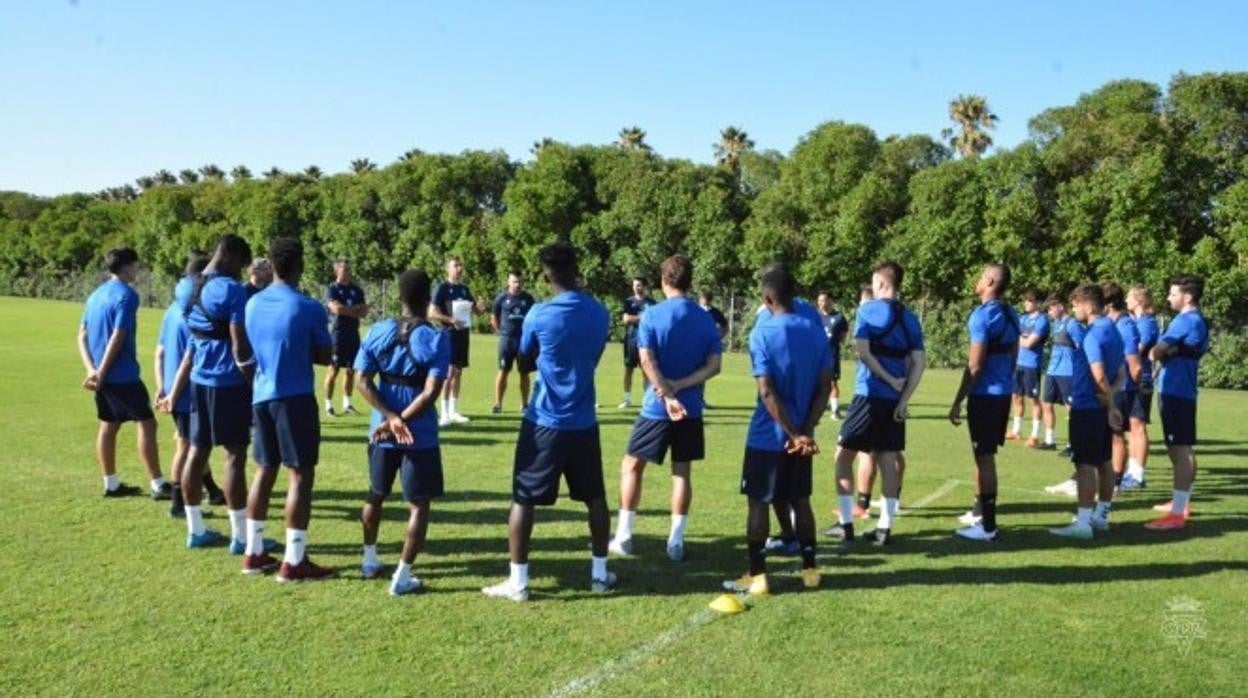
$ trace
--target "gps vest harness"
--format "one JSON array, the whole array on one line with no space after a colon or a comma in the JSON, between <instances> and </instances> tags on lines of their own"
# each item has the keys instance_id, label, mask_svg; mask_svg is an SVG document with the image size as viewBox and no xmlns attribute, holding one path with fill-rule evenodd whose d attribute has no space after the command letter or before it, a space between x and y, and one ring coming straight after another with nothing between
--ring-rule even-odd
<instances>
[{"instance_id":1,"label":"gps vest harness","mask_svg":"<svg viewBox=\"0 0 1248 698\"><path fill-rule=\"evenodd\" d=\"M397 329L394 337L378 356L382 365L390 364L393 352L401 346L405 347L408 357L416 368L414 373L410 374L382 371L377 374L382 382L416 388L422 388L426 383L428 371L426 367L421 366L416 357L412 351L409 339L412 331L421 326L427 324L424 319L396 319Z\"/></svg>"},{"instance_id":2,"label":"gps vest harness","mask_svg":"<svg viewBox=\"0 0 1248 698\"><path fill-rule=\"evenodd\" d=\"M1052 345L1055 347L1074 348L1074 344L1067 329L1070 318L1065 318L1058 322L1052 336Z\"/></svg>"},{"instance_id":3,"label":"gps vest harness","mask_svg":"<svg viewBox=\"0 0 1248 698\"><path fill-rule=\"evenodd\" d=\"M913 343L903 319L904 307L900 302L893 299L884 300L890 307L890 321L879 334L869 334L868 338L870 350L872 355L898 359L905 358L909 353ZM883 344L882 340L889 335L900 324L905 340L905 348L891 347Z\"/></svg>"},{"instance_id":4,"label":"gps vest harness","mask_svg":"<svg viewBox=\"0 0 1248 698\"><path fill-rule=\"evenodd\" d=\"M214 340L225 341L231 339L229 319L213 318L202 304L202 292L205 285L217 275L209 276L198 272L194 277L192 296L182 310L187 323L187 327L191 335L202 340ZM189 321L191 313L195 308L199 309L205 318L211 325L211 329L207 331L197 329L191 326Z\"/></svg>"},{"instance_id":5,"label":"gps vest harness","mask_svg":"<svg viewBox=\"0 0 1248 698\"><path fill-rule=\"evenodd\" d=\"M1019 323L1013 312L1003 303L997 300L994 300L989 302L996 305L1000 308L1006 319L1006 324L1001 330L996 338L988 342L987 347L987 353L990 355L1010 353L1018 343L1018 338L1021 334ZM1002 341L1005 335L1006 330L1011 327L1015 330L1015 341L1007 343Z\"/></svg>"}]
</instances>

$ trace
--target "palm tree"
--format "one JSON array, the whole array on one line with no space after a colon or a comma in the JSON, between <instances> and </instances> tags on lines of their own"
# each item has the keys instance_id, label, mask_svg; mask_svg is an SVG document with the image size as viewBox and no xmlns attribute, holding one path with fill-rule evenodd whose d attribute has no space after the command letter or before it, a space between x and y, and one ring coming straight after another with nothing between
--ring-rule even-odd
<instances>
[{"instance_id":1,"label":"palm tree","mask_svg":"<svg viewBox=\"0 0 1248 698\"><path fill-rule=\"evenodd\" d=\"M138 198L139 194L135 187L129 184L126 184L119 188L119 189L124 201L130 202Z\"/></svg>"},{"instance_id":2,"label":"palm tree","mask_svg":"<svg viewBox=\"0 0 1248 698\"><path fill-rule=\"evenodd\" d=\"M531 154L535 156L535 157L540 156L542 150L549 146L555 144L555 140L549 137L545 137L540 140L534 142L530 150Z\"/></svg>"},{"instance_id":3,"label":"palm tree","mask_svg":"<svg viewBox=\"0 0 1248 698\"><path fill-rule=\"evenodd\" d=\"M734 126L729 126L720 131L720 140L713 147L717 161L735 175L740 172L740 159L742 154L753 149L755 144L748 136L747 132Z\"/></svg>"},{"instance_id":4,"label":"palm tree","mask_svg":"<svg viewBox=\"0 0 1248 698\"><path fill-rule=\"evenodd\" d=\"M651 147L644 142L647 133L639 127L635 125L634 126L622 129L619 133L619 137L618 144L625 149L632 150L650 151Z\"/></svg>"},{"instance_id":5,"label":"palm tree","mask_svg":"<svg viewBox=\"0 0 1248 698\"><path fill-rule=\"evenodd\" d=\"M303 176L309 180L314 182L319 180L323 174L322 170L317 165L310 165L304 169Z\"/></svg>"},{"instance_id":6,"label":"palm tree","mask_svg":"<svg viewBox=\"0 0 1248 698\"><path fill-rule=\"evenodd\" d=\"M402 162L412 161L424 155L424 152L419 149L414 148L406 151L400 156L399 161Z\"/></svg>"},{"instance_id":7,"label":"palm tree","mask_svg":"<svg viewBox=\"0 0 1248 698\"><path fill-rule=\"evenodd\" d=\"M233 168L230 173L233 180L236 181L248 180L252 178L252 172L244 165L239 164Z\"/></svg>"},{"instance_id":8,"label":"palm tree","mask_svg":"<svg viewBox=\"0 0 1248 698\"><path fill-rule=\"evenodd\" d=\"M208 164L199 168L199 171L205 180L219 181L224 180L226 174L224 170L214 164Z\"/></svg>"},{"instance_id":9,"label":"palm tree","mask_svg":"<svg viewBox=\"0 0 1248 698\"><path fill-rule=\"evenodd\" d=\"M144 191L152 188L158 185L156 178L151 176L141 176L136 179L136 184Z\"/></svg>"},{"instance_id":10,"label":"palm tree","mask_svg":"<svg viewBox=\"0 0 1248 698\"><path fill-rule=\"evenodd\" d=\"M976 159L994 143L988 131L994 129L998 121L998 117L991 110L984 97L977 95L960 95L949 104L949 118L956 123L956 128L947 128L942 130L942 137L948 140L950 145L965 158Z\"/></svg>"},{"instance_id":11,"label":"palm tree","mask_svg":"<svg viewBox=\"0 0 1248 698\"><path fill-rule=\"evenodd\" d=\"M178 180L171 172L165 169L161 169L154 175L157 185L169 185L176 184Z\"/></svg>"},{"instance_id":12,"label":"palm tree","mask_svg":"<svg viewBox=\"0 0 1248 698\"><path fill-rule=\"evenodd\" d=\"M350 166L353 173L358 175L363 173L375 171L377 169L377 165L367 158L360 158L351 161Z\"/></svg>"},{"instance_id":13,"label":"palm tree","mask_svg":"<svg viewBox=\"0 0 1248 698\"><path fill-rule=\"evenodd\" d=\"M285 173L280 169L275 166L264 172L263 175L266 179L275 179L284 176Z\"/></svg>"},{"instance_id":14,"label":"palm tree","mask_svg":"<svg viewBox=\"0 0 1248 698\"><path fill-rule=\"evenodd\" d=\"M183 184L192 184L199 181L199 176L194 169L184 169L179 172L179 178Z\"/></svg>"}]
</instances>

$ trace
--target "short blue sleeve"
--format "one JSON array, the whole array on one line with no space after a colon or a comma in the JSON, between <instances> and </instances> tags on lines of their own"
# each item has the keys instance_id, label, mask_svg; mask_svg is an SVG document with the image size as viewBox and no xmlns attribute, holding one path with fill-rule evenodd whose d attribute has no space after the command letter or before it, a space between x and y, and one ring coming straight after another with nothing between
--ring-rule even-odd
<instances>
[{"instance_id":1,"label":"short blue sleeve","mask_svg":"<svg viewBox=\"0 0 1248 698\"><path fill-rule=\"evenodd\" d=\"M377 340L377 336L381 327L380 325L374 325L369 331L356 355L354 366L354 370L361 373L376 373L381 370L374 351L374 346Z\"/></svg>"},{"instance_id":2,"label":"short blue sleeve","mask_svg":"<svg viewBox=\"0 0 1248 698\"><path fill-rule=\"evenodd\" d=\"M1140 337L1133 320L1128 319L1117 326L1124 343L1124 355L1129 356L1139 356Z\"/></svg>"},{"instance_id":3,"label":"short blue sleeve","mask_svg":"<svg viewBox=\"0 0 1248 698\"><path fill-rule=\"evenodd\" d=\"M657 348L653 326L650 320L650 314L643 311L640 322L638 326L636 344L638 348L655 349Z\"/></svg>"},{"instance_id":4,"label":"short blue sleeve","mask_svg":"<svg viewBox=\"0 0 1248 698\"><path fill-rule=\"evenodd\" d=\"M432 304L440 309L443 309L446 302L446 297L448 289L446 283L439 283L434 289L431 298Z\"/></svg>"},{"instance_id":5,"label":"short blue sleeve","mask_svg":"<svg viewBox=\"0 0 1248 698\"><path fill-rule=\"evenodd\" d=\"M723 350L722 339L719 332L718 325L713 317L708 314L707 319L708 320L706 330L707 335L711 342L711 354L722 354Z\"/></svg>"},{"instance_id":6,"label":"short blue sleeve","mask_svg":"<svg viewBox=\"0 0 1248 698\"><path fill-rule=\"evenodd\" d=\"M1083 349L1090 365L1098 363L1105 364L1103 340L1096 336L1096 332L1093 330L1088 333L1090 341L1084 341Z\"/></svg>"},{"instance_id":7,"label":"short blue sleeve","mask_svg":"<svg viewBox=\"0 0 1248 698\"><path fill-rule=\"evenodd\" d=\"M537 352L539 348L537 341L537 327L542 307L538 305L523 319L519 350L520 353L527 356L531 356Z\"/></svg>"},{"instance_id":8,"label":"short blue sleeve","mask_svg":"<svg viewBox=\"0 0 1248 698\"><path fill-rule=\"evenodd\" d=\"M989 340L986 313L982 306L971 313L968 323L968 327L971 343L987 343Z\"/></svg>"},{"instance_id":9,"label":"short blue sleeve","mask_svg":"<svg viewBox=\"0 0 1248 698\"><path fill-rule=\"evenodd\" d=\"M122 294L114 310L114 327L117 329L125 329L129 335L133 336L136 329L137 323L138 295L133 292Z\"/></svg>"},{"instance_id":10,"label":"short blue sleeve","mask_svg":"<svg viewBox=\"0 0 1248 698\"><path fill-rule=\"evenodd\" d=\"M866 319L865 305L864 308L860 310L855 319L854 339L870 339L870 329Z\"/></svg>"},{"instance_id":11,"label":"short blue sleeve","mask_svg":"<svg viewBox=\"0 0 1248 698\"><path fill-rule=\"evenodd\" d=\"M761 327L757 326L751 333L749 340L749 345L752 368L752 375L755 377L767 376L772 374L772 369Z\"/></svg>"},{"instance_id":12,"label":"short blue sleeve","mask_svg":"<svg viewBox=\"0 0 1248 698\"><path fill-rule=\"evenodd\" d=\"M1048 317L1042 313L1034 323L1032 334L1040 336L1042 340L1048 337L1050 332L1050 323Z\"/></svg>"},{"instance_id":13,"label":"short blue sleeve","mask_svg":"<svg viewBox=\"0 0 1248 698\"><path fill-rule=\"evenodd\" d=\"M438 332L435 339L433 347L434 351L428 367L428 375L434 377L444 378L448 375L449 371L451 356L450 337L446 332Z\"/></svg>"},{"instance_id":14,"label":"short blue sleeve","mask_svg":"<svg viewBox=\"0 0 1248 698\"><path fill-rule=\"evenodd\" d=\"M226 314L230 324L243 325L245 321L245 315L247 300L246 290L243 285L231 282L228 286L226 301Z\"/></svg>"},{"instance_id":15,"label":"short blue sleeve","mask_svg":"<svg viewBox=\"0 0 1248 698\"><path fill-rule=\"evenodd\" d=\"M1189 313L1181 313L1174 317L1167 327L1165 332L1160 340L1171 346L1176 346L1182 343L1191 330L1192 321Z\"/></svg>"},{"instance_id":16,"label":"short blue sleeve","mask_svg":"<svg viewBox=\"0 0 1248 698\"><path fill-rule=\"evenodd\" d=\"M916 315L907 310L904 315L903 320L907 327L910 341L911 342L910 351L925 351L925 347L922 327Z\"/></svg>"}]
</instances>

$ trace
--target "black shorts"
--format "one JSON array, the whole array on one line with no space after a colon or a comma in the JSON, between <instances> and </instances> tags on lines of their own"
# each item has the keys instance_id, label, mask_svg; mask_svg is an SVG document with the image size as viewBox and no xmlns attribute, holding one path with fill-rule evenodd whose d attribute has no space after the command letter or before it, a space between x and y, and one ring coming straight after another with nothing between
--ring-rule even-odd
<instances>
[{"instance_id":1,"label":"black shorts","mask_svg":"<svg viewBox=\"0 0 1248 698\"><path fill-rule=\"evenodd\" d=\"M1056 376L1051 374L1047 374L1044 381L1042 402L1053 405L1060 404L1066 404L1071 394L1071 376Z\"/></svg>"},{"instance_id":2,"label":"black shorts","mask_svg":"<svg viewBox=\"0 0 1248 698\"><path fill-rule=\"evenodd\" d=\"M995 455L1005 439L1005 433L1010 417L1012 398L1008 395L997 396L993 395L969 395L967 402L967 424L974 455L978 456Z\"/></svg>"},{"instance_id":3,"label":"black shorts","mask_svg":"<svg viewBox=\"0 0 1248 698\"><path fill-rule=\"evenodd\" d=\"M500 335L498 339L498 366L500 371L511 371L514 364L518 369L520 373L530 373L535 370L534 362L529 356L521 354L519 350L520 339L518 336Z\"/></svg>"},{"instance_id":4,"label":"black shorts","mask_svg":"<svg viewBox=\"0 0 1248 698\"><path fill-rule=\"evenodd\" d=\"M768 504L774 502L797 502L810 497L813 489L812 460L811 456L800 456L777 452L754 449L747 446L744 457L740 492L752 499Z\"/></svg>"},{"instance_id":5,"label":"black shorts","mask_svg":"<svg viewBox=\"0 0 1248 698\"><path fill-rule=\"evenodd\" d=\"M253 410L249 400L250 391L244 386L214 387L191 383L192 409L190 427L191 443L202 448L210 448L217 445L244 445L249 444Z\"/></svg>"},{"instance_id":6,"label":"black shorts","mask_svg":"<svg viewBox=\"0 0 1248 698\"><path fill-rule=\"evenodd\" d=\"M333 352L332 367L352 369L359 349L361 340L358 332L341 332L332 334L332 346Z\"/></svg>"},{"instance_id":7,"label":"black shorts","mask_svg":"<svg viewBox=\"0 0 1248 698\"><path fill-rule=\"evenodd\" d=\"M516 503L527 505L552 505L557 501L560 476L567 481L569 496L574 501L588 502L605 497L600 438L598 426L572 431L558 430L540 426L525 418L522 423L516 446L513 470L513 498Z\"/></svg>"},{"instance_id":8,"label":"black shorts","mask_svg":"<svg viewBox=\"0 0 1248 698\"><path fill-rule=\"evenodd\" d=\"M140 380L132 383L111 384L102 382L94 392L98 418L101 422L112 423L121 423L131 421L146 421L154 418L150 396L144 384Z\"/></svg>"},{"instance_id":9,"label":"black shorts","mask_svg":"<svg viewBox=\"0 0 1248 698\"><path fill-rule=\"evenodd\" d=\"M1077 465L1098 466L1111 459L1112 452L1111 431L1109 426L1107 409L1102 407L1083 409L1071 409L1069 416L1069 439L1072 451L1071 461Z\"/></svg>"},{"instance_id":10,"label":"black shorts","mask_svg":"<svg viewBox=\"0 0 1248 698\"><path fill-rule=\"evenodd\" d=\"M1146 393L1144 390L1137 390L1129 414L1124 413L1124 417L1138 420L1146 424L1151 423L1151 407L1153 394L1151 390Z\"/></svg>"},{"instance_id":11,"label":"black shorts","mask_svg":"<svg viewBox=\"0 0 1248 698\"><path fill-rule=\"evenodd\" d=\"M859 395L855 395L848 409L838 437L838 443L841 447L861 452L893 451L898 452L905 450L906 424L895 420L894 416L897 400L881 398L871 398Z\"/></svg>"},{"instance_id":12,"label":"black shorts","mask_svg":"<svg viewBox=\"0 0 1248 698\"><path fill-rule=\"evenodd\" d=\"M687 418L679 421L659 420L638 417L634 424L626 452L630 455L648 462L663 463L670 446L673 462L688 462L704 460L705 454L704 428L702 420Z\"/></svg>"},{"instance_id":13,"label":"black shorts","mask_svg":"<svg viewBox=\"0 0 1248 698\"><path fill-rule=\"evenodd\" d=\"M635 337L626 339L623 345L623 361L625 369L632 369L637 368L640 364L639 351Z\"/></svg>"},{"instance_id":14,"label":"black shorts","mask_svg":"<svg viewBox=\"0 0 1248 698\"><path fill-rule=\"evenodd\" d=\"M319 429L319 410L314 395L299 395L267 401L254 406L255 436L253 451L254 460L262 467L273 468L283 465L298 469L315 468L319 459L320 434Z\"/></svg>"},{"instance_id":15,"label":"black shorts","mask_svg":"<svg viewBox=\"0 0 1248 698\"><path fill-rule=\"evenodd\" d=\"M841 359L839 349L834 343L831 353L831 359L832 381L839 381L841 377Z\"/></svg>"},{"instance_id":16,"label":"black shorts","mask_svg":"<svg viewBox=\"0 0 1248 698\"><path fill-rule=\"evenodd\" d=\"M451 358L450 363L453 367L464 368L469 367L469 350L471 333L469 328L464 328L460 329L452 329L448 330L450 337Z\"/></svg>"},{"instance_id":17,"label":"black shorts","mask_svg":"<svg viewBox=\"0 0 1248 698\"><path fill-rule=\"evenodd\" d=\"M368 449L370 469L370 492L374 497L385 498L391 493L396 475L399 476L403 498L410 503L439 497L444 494L443 467L439 447L414 450L379 446L371 443Z\"/></svg>"},{"instance_id":18,"label":"black shorts","mask_svg":"<svg viewBox=\"0 0 1248 698\"><path fill-rule=\"evenodd\" d=\"M1020 367L1016 367L1014 374L1014 387L1013 394L1017 396L1029 397L1034 399L1040 397L1041 381L1038 368Z\"/></svg>"},{"instance_id":19,"label":"black shorts","mask_svg":"<svg viewBox=\"0 0 1248 698\"><path fill-rule=\"evenodd\" d=\"M1121 414L1122 420L1121 428L1114 433L1121 434L1129 428L1129 418L1131 417L1138 395L1138 391L1133 390L1131 391L1121 391L1114 396L1115 406Z\"/></svg>"},{"instance_id":20,"label":"black shorts","mask_svg":"<svg viewBox=\"0 0 1248 698\"><path fill-rule=\"evenodd\" d=\"M1194 446L1197 441L1196 406L1195 400L1173 396L1161 395L1159 399L1159 409L1166 446Z\"/></svg>"},{"instance_id":21,"label":"black shorts","mask_svg":"<svg viewBox=\"0 0 1248 698\"><path fill-rule=\"evenodd\" d=\"M191 432L191 411L184 412L175 412L171 414L172 420L174 424L177 437L181 439L189 439Z\"/></svg>"}]
</instances>

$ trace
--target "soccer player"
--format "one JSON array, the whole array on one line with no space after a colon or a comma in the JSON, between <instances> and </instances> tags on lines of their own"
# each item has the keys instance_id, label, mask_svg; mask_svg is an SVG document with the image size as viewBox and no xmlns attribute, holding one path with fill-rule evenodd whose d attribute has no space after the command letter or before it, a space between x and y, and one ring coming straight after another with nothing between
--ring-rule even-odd
<instances>
[{"instance_id":1,"label":"soccer player","mask_svg":"<svg viewBox=\"0 0 1248 698\"><path fill-rule=\"evenodd\" d=\"M333 394L340 368L344 372L342 407L344 414L358 414L351 402L355 379L354 363L360 344L359 324L361 319L367 316L368 308L363 290L351 281L351 266L347 257L338 257L334 263L335 280L326 287L325 304L332 321L333 358L326 372L325 383L325 413L331 417L336 416L333 406Z\"/></svg>"},{"instance_id":2,"label":"soccer player","mask_svg":"<svg viewBox=\"0 0 1248 698\"><path fill-rule=\"evenodd\" d=\"M1116 487L1121 485L1127 468L1128 446L1125 431L1129 427L1128 420L1144 414L1135 412L1139 404L1138 393L1143 371L1139 353L1141 341L1135 321L1127 312L1126 294L1119 284L1111 281L1104 284L1102 288L1105 315L1114 325L1122 338L1126 370L1126 377L1121 391L1115 392L1116 406L1124 421L1112 431L1112 465Z\"/></svg>"},{"instance_id":3,"label":"soccer player","mask_svg":"<svg viewBox=\"0 0 1248 698\"><path fill-rule=\"evenodd\" d=\"M410 513L400 560L389 584L389 594L399 596L421 591L424 583L410 572L416 557L424 548L432 499L443 495L444 489L436 404L451 363L450 336L427 323L426 314L431 296L429 276L422 270L406 270L398 279L402 314L399 318L383 320L371 328L355 364L361 375L360 392L373 407L369 449L370 493L362 513L364 556L360 571L367 580L378 577L384 569L375 549L384 501L391 491L397 474ZM374 386L374 375L380 383Z\"/></svg>"},{"instance_id":4,"label":"soccer player","mask_svg":"<svg viewBox=\"0 0 1248 698\"><path fill-rule=\"evenodd\" d=\"M624 396L618 408L623 409L632 408L631 391L634 370L639 366L640 361L636 338L642 315L647 308L655 304L654 299L650 297L645 281L640 277L634 277L632 281L633 295L624 300L621 319L625 326L625 335L623 347L624 374L623 381Z\"/></svg>"},{"instance_id":5,"label":"soccer player","mask_svg":"<svg viewBox=\"0 0 1248 698\"><path fill-rule=\"evenodd\" d=\"M835 460L838 498L838 525L824 533L848 543L854 540L854 500L850 487L853 465L858 452L871 452L882 479L884 502L876 527L867 539L878 545L889 544L893 519L897 514L901 483L898 454L905 449L905 430L909 401L925 369L925 353L922 329L916 316L897 299L903 276L903 269L897 262L888 261L875 266L872 277L873 299L859 307L854 336L858 361L855 395L841 428Z\"/></svg>"},{"instance_id":6,"label":"soccer player","mask_svg":"<svg viewBox=\"0 0 1248 698\"><path fill-rule=\"evenodd\" d=\"M1002 263L986 265L976 285L976 292L981 304L972 311L968 324L970 342L967 362L958 391L949 412L949 419L954 426L960 426L963 400L967 400L967 421L976 469L974 482L976 502L971 525L955 530L958 536L975 541L993 541L997 538L996 505L998 486L995 454L1005 440L1005 432L1011 409L1015 368L1019 356L1021 327L1013 309L1005 301L1011 278L1010 268Z\"/></svg>"},{"instance_id":7,"label":"soccer player","mask_svg":"<svg viewBox=\"0 0 1248 698\"><path fill-rule=\"evenodd\" d=\"M1103 315L1104 292L1097 284L1084 284L1072 292L1071 303L1076 319L1086 326L1086 330L1076 324L1072 330L1073 341L1069 433L1076 473L1078 505L1076 520L1066 526L1049 530L1053 535L1081 539L1092 538L1094 530L1107 531L1114 490L1114 480L1111 462L1113 430L1121 428L1123 416L1119 410L1117 396L1126 380L1123 340L1112 321Z\"/></svg>"},{"instance_id":8,"label":"soccer player","mask_svg":"<svg viewBox=\"0 0 1248 698\"><path fill-rule=\"evenodd\" d=\"M498 357L499 369L495 379L493 414L500 414L509 375L514 364L519 371L522 406L528 404L530 393L530 376L533 370L532 362L518 351L523 320L536 302L532 295L525 291L523 277L517 269L509 272L506 291L496 297L492 305L491 324L498 337Z\"/></svg>"},{"instance_id":9,"label":"soccer player","mask_svg":"<svg viewBox=\"0 0 1248 698\"><path fill-rule=\"evenodd\" d=\"M1142 488L1146 485L1145 471L1149 452L1148 424L1151 420L1151 407L1154 388L1154 369L1150 354L1160 337L1159 327L1154 314L1152 296L1147 286L1136 284L1127 293L1127 307L1135 322L1139 338L1140 380L1135 402L1129 415L1130 431L1127 471L1120 485L1120 490L1127 491Z\"/></svg>"},{"instance_id":10,"label":"soccer player","mask_svg":"<svg viewBox=\"0 0 1248 698\"><path fill-rule=\"evenodd\" d=\"M272 266L268 258L260 257L253 260L248 271L248 281L245 285L246 294L248 299L269 286L273 281L274 274Z\"/></svg>"},{"instance_id":11,"label":"soccer player","mask_svg":"<svg viewBox=\"0 0 1248 698\"><path fill-rule=\"evenodd\" d=\"M83 388L94 393L99 427L96 443L96 453L103 477L105 498L140 495L141 488L122 484L116 472L116 439L122 424L131 421L137 422L138 452L150 479L150 493L153 499L168 500L172 490L160 471L155 420L147 388L141 381L135 346L139 297L131 286L137 279L139 260L137 253L131 248L115 248L106 253L105 262L110 278L94 290L87 300L78 333L77 343L86 374L82 384Z\"/></svg>"},{"instance_id":12,"label":"soccer player","mask_svg":"<svg viewBox=\"0 0 1248 698\"><path fill-rule=\"evenodd\" d=\"M225 491L231 529L230 554L241 555L246 551L246 486L245 464L252 418L249 386L255 366L255 360L244 324L246 293L238 278L251 259L251 249L247 242L237 235L228 234L222 238L202 275L197 278L185 314L191 341L172 388L160 404L162 411L171 413L186 385L189 376L191 402L190 439L191 445L182 475L182 486L188 530L187 548L202 548L222 543L222 534L204 527L202 507L203 476L212 447L221 446L225 452Z\"/></svg>"},{"instance_id":13,"label":"soccer player","mask_svg":"<svg viewBox=\"0 0 1248 698\"><path fill-rule=\"evenodd\" d=\"M817 297L817 304L821 317L821 323L830 346L833 376L829 403L828 407L832 421L838 421L840 417L839 385L840 375L841 349L849 328L847 320L834 306L828 292L824 291L819 293Z\"/></svg>"},{"instance_id":14,"label":"soccer player","mask_svg":"<svg viewBox=\"0 0 1248 698\"><path fill-rule=\"evenodd\" d=\"M721 341L726 338L729 330L729 326L728 319L720 309L714 305L713 294L710 290L703 290L699 292L699 305L710 314L718 330Z\"/></svg>"},{"instance_id":15,"label":"soccer player","mask_svg":"<svg viewBox=\"0 0 1248 698\"><path fill-rule=\"evenodd\" d=\"M684 534L692 496L691 463L705 458L702 394L705 383L720 372L722 345L713 317L686 296L692 282L693 262L680 254L665 259L661 266L661 287L666 300L650 308L642 317L637 336L640 364L649 384L620 469L620 508L616 533L610 545L611 552L620 555L633 554L633 522L640 502L643 476L647 463L663 463L670 447L672 461L671 526L667 542L667 555L673 561L682 561L685 555Z\"/></svg>"},{"instance_id":16,"label":"soccer player","mask_svg":"<svg viewBox=\"0 0 1248 698\"><path fill-rule=\"evenodd\" d=\"M247 302L245 324L254 352L253 408L255 428L254 458L259 466L247 502L246 539L243 574L262 574L278 566L278 560L267 553L263 534L272 491L282 465L286 467L288 487L285 508L286 543L284 557L276 578L278 582L317 581L331 576L333 571L315 564L306 553L312 496L320 442L319 415L316 402L314 364L329 365L334 353L333 341L327 329L328 317L323 306L297 290L304 267L303 243L293 238L274 238L269 249L276 281Z\"/></svg>"},{"instance_id":17,"label":"soccer player","mask_svg":"<svg viewBox=\"0 0 1248 698\"><path fill-rule=\"evenodd\" d=\"M598 594L613 590L617 577L607 569L610 520L605 498L599 431L595 411L594 373L609 335L610 315L603 305L578 287L579 272L575 247L567 243L556 243L543 248L538 256L554 297L535 306L523 322L520 352L536 356L537 378L533 398L525 411L515 450L512 503L509 524L510 577L505 581L482 589L487 596L515 601L528 600L529 554L535 507L555 504L561 476L566 480L570 498L587 504L591 544L590 590Z\"/></svg>"},{"instance_id":18,"label":"soccer player","mask_svg":"<svg viewBox=\"0 0 1248 698\"><path fill-rule=\"evenodd\" d=\"M1074 336L1081 336L1084 329L1077 319L1067 313L1066 301L1057 294L1053 294L1046 301L1047 311L1051 320L1051 347L1042 399L1043 416L1046 430L1044 442L1036 448L1043 450L1057 450L1055 439L1056 405L1060 403L1067 407L1067 416L1069 421L1069 403L1072 387ZM1074 497L1078 495L1077 470L1072 470L1068 478L1054 485L1045 487L1045 491L1050 494ZM1069 459L1074 453L1069 445L1058 455Z\"/></svg>"},{"instance_id":19,"label":"soccer player","mask_svg":"<svg viewBox=\"0 0 1248 698\"><path fill-rule=\"evenodd\" d=\"M1041 307L1040 292L1032 286L1022 293L1024 313L1019 321L1022 334L1020 339L1016 366L1013 378L1013 418L1011 428L1007 439L1020 441L1023 416L1027 402L1031 402L1031 433L1025 444L1030 448L1038 448L1040 444L1039 435L1042 414L1040 365L1044 354L1044 346L1049 334L1050 324L1047 316Z\"/></svg>"},{"instance_id":20,"label":"soccer player","mask_svg":"<svg viewBox=\"0 0 1248 698\"><path fill-rule=\"evenodd\" d=\"M450 337L451 357L450 372L443 386L439 427L445 427L454 424L467 424L470 420L459 412L459 399L463 370L469 366L470 328L471 314L474 310L476 301L472 293L463 282L463 265L459 258L453 257L447 260L445 268L446 280L435 287L428 311L428 318L446 328Z\"/></svg>"},{"instance_id":21,"label":"soccer player","mask_svg":"<svg viewBox=\"0 0 1248 698\"><path fill-rule=\"evenodd\" d=\"M1209 350L1209 330L1199 305L1203 295L1204 281L1196 277L1178 277L1170 284L1168 299L1171 309L1177 313L1150 354L1155 364L1161 364L1157 383L1161 420L1169 457L1174 467L1173 496L1169 503L1155 508L1169 509L1163 516L1146 525L1148 529L1161 531L1183 529L1190 514L1190 496L1197 469L1197 461L1194 449L1197 437L1196 416L1198 363Z\"/></svg>"},{"instance_id":22,"label":"soccer player","mask_svg":"<svg viewBox=\"0 0 1248 698\"><path fill-rule=\"evenodd\" d=\"M770 503L785 501L793 512L795 533L799 541L802 559L801 579L806 589L818 588L821 579L816 566L815 519L809 502L812 491L812 458L820 451L813 435L827 401L832 380L831 357L821 323L793 312L797 286L790 272L778 263L763 270L760 292L768 313L757 322L749 337L752 371L757 383L758 398L748 432L742 470L741 493L748 497L747 540L749 571L739 579L724 584L727 589L757 596L770 594L766 572L765 545L769 531Z\"/></svg>"}]
</instances>

